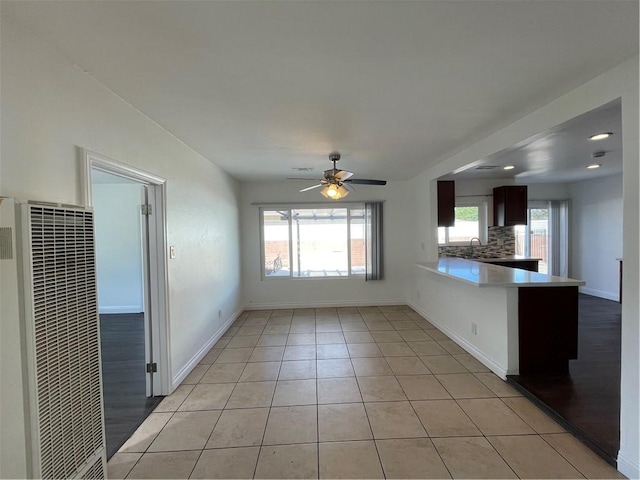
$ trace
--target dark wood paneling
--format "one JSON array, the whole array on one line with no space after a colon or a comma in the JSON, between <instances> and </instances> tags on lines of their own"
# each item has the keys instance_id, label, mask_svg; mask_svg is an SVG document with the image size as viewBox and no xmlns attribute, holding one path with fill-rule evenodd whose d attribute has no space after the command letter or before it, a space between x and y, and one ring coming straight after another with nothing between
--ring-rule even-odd
<instances>
[{"instance_id":1,"label":"dark wood paneling","mask_svg":"<svg viewBox=\"0 0 640 480\"><path fill-rule=\"evenodd\" d=\"M518 289L519 367L521 374L544 373L562 373L567 371L569 359L577 358L578 328L578 287L522 287Z\"/></svg>"},{"instance_id":2,"label":"dark wood paneling","mask_svg":"<svg viewBox=\"0 0 640 480\"><path fill-rule=\"evenodd\" d=\"M450 227L455 225L455 181L437 181L438 203L438 227Z\"/></svg>"}]
</instances>

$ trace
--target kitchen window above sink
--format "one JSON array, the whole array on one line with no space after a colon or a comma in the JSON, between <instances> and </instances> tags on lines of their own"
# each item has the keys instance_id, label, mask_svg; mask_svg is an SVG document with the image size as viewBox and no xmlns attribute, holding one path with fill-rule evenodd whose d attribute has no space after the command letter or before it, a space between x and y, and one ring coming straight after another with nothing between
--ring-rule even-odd
<instances>
[{"instance_id":1,"label":"kitchen window above sink","mask_svg":"<svg viewBox=\"0 0 640 480\"><path fill-rule=\"evenodd\" d=\"M438 227L438 245L469 245L471 239L476 238L481 239L482 243L486 243L487 233L487 204L483 201L475 202L466 201L462 202L456 202L455 213L455 223L453 227Z\"/></svg>"}]
</instances>

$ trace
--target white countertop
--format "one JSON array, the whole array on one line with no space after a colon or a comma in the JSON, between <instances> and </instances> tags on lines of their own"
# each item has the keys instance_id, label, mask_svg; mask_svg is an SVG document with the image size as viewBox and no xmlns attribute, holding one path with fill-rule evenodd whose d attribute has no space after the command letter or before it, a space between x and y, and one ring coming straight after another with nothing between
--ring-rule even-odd
<instances>
[{"instance_id":1,"label":"white countertop","mask_svg":"<svg viewBox=\"0 0 640 480\"><path fill-rule=\"evenodd\" d=\"M431 272L458 280L479 287L546 287L579 286L586 285L585 281L555 276L528 271L516 268L512 268L489 264L478 261L451 257L453 258L440 258L437 262L417 263L416 265Z\"/></svg>"}]
</instances>

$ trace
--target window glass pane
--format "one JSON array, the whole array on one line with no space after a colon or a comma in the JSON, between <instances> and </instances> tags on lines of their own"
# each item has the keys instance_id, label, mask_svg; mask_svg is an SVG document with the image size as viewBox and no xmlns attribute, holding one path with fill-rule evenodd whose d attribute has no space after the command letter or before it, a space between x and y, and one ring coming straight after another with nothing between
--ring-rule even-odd
<instances>
[{"instance_id":1,"label":"window glass pane","mask_svg":"<svg viewBox=\"0 0 640 480\"><path fill-rule=\"evenodd\" d=\"M446 242L446 228L448 227L438 227L438 243L441 244L445 244Z\"/></svg>"},{"instance_id":2,"label":"window glass pane","mask_svg":"<svg viewBox=\"0 0 640 480\"><path fill-rule=\"evenodd\" d=\"M448 228L449 237L448 241L451 243L460 242L469 242L471 238L480 236L479 223L479 206L463 206L461 207L455 207L455 222L454 226Z\"/></svg>"},{"instance_id":3,"label":"window glass pane","mask_svg":"<svg viewBox=\"0 0 640 480\"><path fill-rule=\"evenodd\" d=\"M265 276L290 276L289 235L288 210L282 211L263 211L264 232L263 233L264 242Z\"/></svg>"},{"instance_id":4,"label":"window glass pane","mask_svg":"<svg viewBox=\"0 0 640 480\"><path fill-rule=\"evenodd\" d=\"M523 225L517 225L514 227L515 241L515 255L529 256L528 253L526 237L527 233L527 226Z\"/></svg>"},{"instance_id":5,"label":"window glass pane","mask_svg":"<svg viewBox=\"0 0 640 480\"><path fill-rule=\"evenodd\" d=\"M549 208L530 208L530 256L536 258L541 258L539 265L539 273L548 273L548 251L549 229Z\"/></svg>"},{"instance_id":6,"label":"window glass pane","mask_svg":"<svg viewBox=\"0 0 640 480\"><path fill-rule=\"evenodd\" d=\"M361 274L365 274L366 268L365 260L366 256L365 230L364 213L364 209L352 209L350 211L350 226L351 262L351 274L357 275Z\"/></svg>"},{"instance_id":7,"label":"window glass pane","mask_svg":"<svg viewBox=\"0 0 640 480\"><path fill-rule=\"evenodd\" d=\"M348 276L347 213L347 208L337 209L292 209L293 266L293 277L344 276Z\"/></svg>"}]
</instances>

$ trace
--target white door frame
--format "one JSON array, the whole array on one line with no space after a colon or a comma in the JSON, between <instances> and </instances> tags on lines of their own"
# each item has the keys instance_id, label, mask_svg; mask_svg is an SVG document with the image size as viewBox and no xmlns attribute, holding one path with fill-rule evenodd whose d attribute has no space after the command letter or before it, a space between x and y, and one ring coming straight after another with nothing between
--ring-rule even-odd
<instances>
[{"instance_id":1,"label":"white door frame","mask_svg":"<svg viewBox=\"0 0 640 480\"><path fill-rule=\"evenodd\" d=\"M172 392L170 352L168 278L167 247L166 208L166 179L122 163L86 149L82 149L82 175L84 200L84 206L92 206L92 191L91 170L97 170L129 179L148 186L150 195L149 202L153 207L153 212L149 219L149 236L152 241L149 242L149 266L150 270L149 301L144 303L149 305L151 317L154 360L158 367L158 371L153 381L153 396L167 395Z\"/></svg>"}]
</instances>

